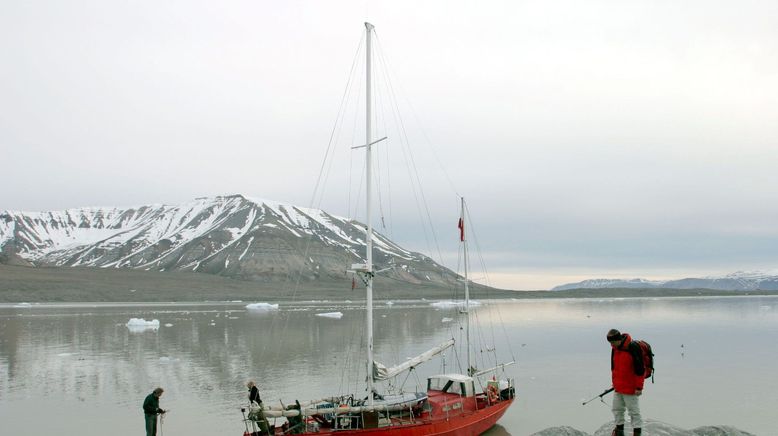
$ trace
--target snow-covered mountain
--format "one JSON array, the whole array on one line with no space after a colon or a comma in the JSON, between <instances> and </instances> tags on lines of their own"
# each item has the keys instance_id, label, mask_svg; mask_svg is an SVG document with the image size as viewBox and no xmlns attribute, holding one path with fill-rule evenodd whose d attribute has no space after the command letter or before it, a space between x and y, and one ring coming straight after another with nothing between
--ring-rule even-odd
<instances>
[{"instance_id":1,"label":"snow-covered mountain","mask_svg":"<svg viewBox=\"0 0 778 436\"><path fill-rule=\"evenodd\" d=\"M642 279L593 279L561 285L553 288L554 291L573 289L626 288L707 289L737 291L764 290L778 290L778 270L773 271L740 271L722 276L709 276L698 278L686 278L677 280L659 281L654 281Z\"/></svg>"},{"instance_id":2,"label":"snow-covered mountain","mask_svg":"<svg viewBox=\"0 0 778 436\"><path fill-rule=\"evenodd\" d=\"M333 279L343 280L345 272L352 264L363 262L365 226L355 221L329 214L321 210L310 209L237 195L197 199L182 205L150 205L131 208L84 208L50 212L21 212L7 211L0 213L0 263L42 266L83 266L109 268L131 268L162 271L179 270L203 272L247 280L282 281L301 273L302 280ZM405 250L377 232L374 236L374 261L377 270L391 267L384 275L407 282L453 283L455 274L421 254Z\"/></svg>"}]
</instances>

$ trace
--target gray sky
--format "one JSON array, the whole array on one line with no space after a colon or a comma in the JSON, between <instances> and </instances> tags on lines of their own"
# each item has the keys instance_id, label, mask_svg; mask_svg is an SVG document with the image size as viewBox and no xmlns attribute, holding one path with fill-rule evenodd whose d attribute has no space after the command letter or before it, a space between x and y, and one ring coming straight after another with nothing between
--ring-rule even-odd
<instances>
[{"instance_id":1,"label":"gray sky","mask_svg":"<svg viewBox=\"0 0 778 436\"><path fill-rule=\"evenodd\" d=\"M0 16L0 144L3 182L0 186L0 210L53 210L85 206L126 206L153 203L182 203L201 196L239 193L307 206L366 18L376 25L379 41L398 83L400 100L410 100L426 149L438 157L418 161L434 221L454 227L457 203L446 175L468 200L492 284L521 289L543 288L589 277L674 278L778 267L778 3L771 1L486 1L482 2L188 1L3 1ZM411 195L392 199L393 237L408 247L430 252L421 233L409 231ZM338 196L320 205L334 214L349 214L347 202ZM350 169L333 170L330 187ZM444 261L456 261L442 245Z\"/></svg>"}]
</instances>

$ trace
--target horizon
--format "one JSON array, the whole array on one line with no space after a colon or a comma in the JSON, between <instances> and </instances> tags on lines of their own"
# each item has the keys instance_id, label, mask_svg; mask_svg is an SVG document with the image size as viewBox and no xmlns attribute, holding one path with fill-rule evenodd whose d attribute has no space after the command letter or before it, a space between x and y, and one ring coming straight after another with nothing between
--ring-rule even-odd
<instances>
[{"instance_id":1,"label":"horizon","mask_svg":"<svg viewBox=\"0 0 778 436\"><path fill-rule=\"evenodd\" d=\"M625 271L615 271L604 274L595 272L589 273L583 271L567 270L550 273L546 271L533 271L521 272L493 270L486 273L478 272L478 277L470 278L475 282L503 289L521 291L550 290L555 287L590 280L631 280L636 279L654 282L663 282L688 278L720 278L735 274L757 274L778 275L778 268L773 269L742 269L730 271L709 271L703 274L678 271L673 275L668 275L667 271L657 271L649 272L650 276L642 275L635 275ZM235 193L204 197L198 197L182 204L148 204L104 206L87 206L56 210L28 211L0 210L0 212L26 214L42 214L58 212L106 210L122 210L153 206L178 207L201 200L210 200L238 196L255 203L259 202L274 207L281 205L295 207L305 211L307 208L289 203L256 197L241 193ZM435 259L452 270L456 268L448 263L458 255L451 252L441 252L443 259ZM426 255L433 258L432 254L421 251ZM338 216L327 211L322 210L330 215Z\"/></svg>"}]
</instances>

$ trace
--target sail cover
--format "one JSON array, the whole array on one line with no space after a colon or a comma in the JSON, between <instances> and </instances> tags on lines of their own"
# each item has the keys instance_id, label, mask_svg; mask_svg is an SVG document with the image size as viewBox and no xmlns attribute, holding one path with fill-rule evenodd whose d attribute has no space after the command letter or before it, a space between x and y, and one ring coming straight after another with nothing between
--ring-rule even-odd
<instances>
[{"instance_id":1,"label":"sail cover","mask_svg":"<svg viewBox=\"0 0 778 436\"><path fill-rule=\"evenodd\" d=\"M379 381L391 378L428 360L450 347L454 345L454 339L450 339L425 352L398 365L388 368L377 361L373 361L373 372L374 380Z\"/></svg>"}]
</instances>

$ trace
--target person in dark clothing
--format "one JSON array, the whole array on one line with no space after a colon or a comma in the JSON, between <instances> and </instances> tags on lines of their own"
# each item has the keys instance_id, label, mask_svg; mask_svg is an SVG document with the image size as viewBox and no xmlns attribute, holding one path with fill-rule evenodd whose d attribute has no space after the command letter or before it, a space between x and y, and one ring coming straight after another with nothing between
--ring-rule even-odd
<instances>
[{"instance_id":1,"label":"person in dark clothing","mask_svg":"<svg viewBox=\"0 0 778 436\"><path fill-rule=\"evenodd\" d=\"M164 391L161 387L159 387L146 397L143 403L143 407L145 422L146 436L156 436L157 428L157 419L158 415L166 413L167 412L159 407L159 399Z\"/></svg>"},{"instance_id":2,"label":"person in dark clothing","mask_svg":"<svg viewBox=\"0 0 778 436\"><path fill-rule=\"evenodd\" d=\"M640 436L642 432L642 421L638 401L644 386L645 370L640 346L633 342L631 336L626 333L622 333L615 329L611 329L607 334L607 339L611 346L611 369L614 394L612 409L616 426L612 434L614 436L625 436L624 430L625 420L625 411L629 412L633 429L633 436Z\"/></svg>"},{"instance_id":3,"label":"person in dark clothing","mask_svg":"<svg viewBox=\"0 0 778 436\"><path fill-rule=\"evenodd\" d=\"M257 405L261 405L262 403L258 389L254 381L250 379L247 383L247 387L249 390L249 400L250 406Z\"/></svg>"}]
</instances>

